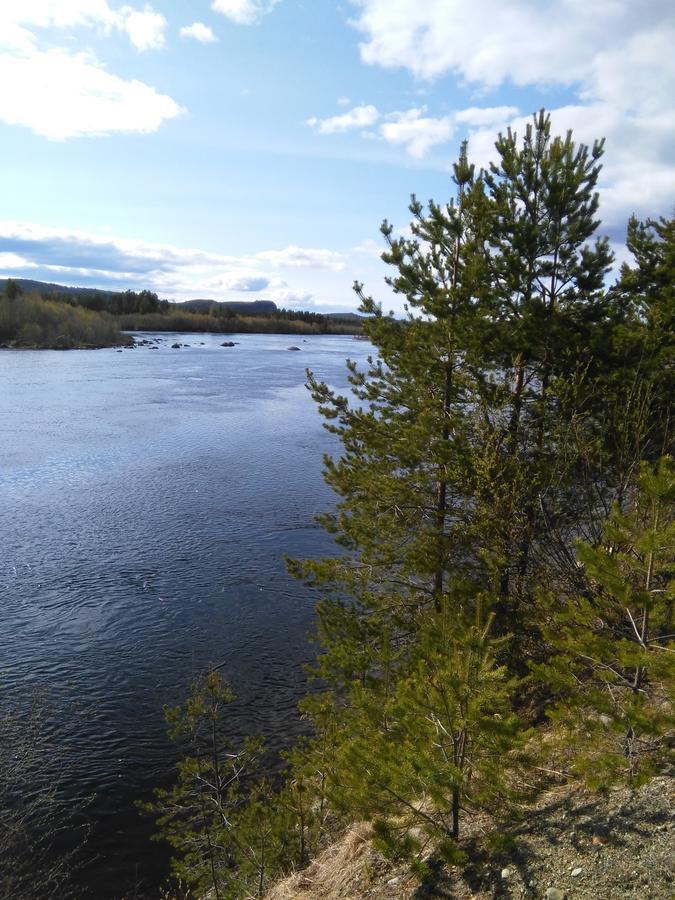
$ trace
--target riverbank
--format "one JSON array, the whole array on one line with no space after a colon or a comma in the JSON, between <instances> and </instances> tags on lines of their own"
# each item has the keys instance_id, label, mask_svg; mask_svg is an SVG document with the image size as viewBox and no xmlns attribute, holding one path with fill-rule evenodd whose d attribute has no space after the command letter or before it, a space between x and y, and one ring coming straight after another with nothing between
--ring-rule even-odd
<instances>
[{"instance_id":1,"label":"riverbank","mask_svg":"<svg viewBox=\"0 0 675 900\"><path fill-rule=\"evenodd\" d=\"M268 894L266 900L404 900L451 896L455 900L486 900L528 898L547 900L596 900L601 897L617 900L666 900L674 895L672 778L659 776L632 792L629 788L614 789L606 796L590 793L574 783L548 790L526 814L522 823L512 830L510 846L500 853L488 852L486 837L497 824L486 815L473 819L461 844L469 856L469 864L462 868L447 869L424 885L409 870L385 860L370 844L370 824L353 824L304 871L277 884Z\"/></svg>"}]
</instances>

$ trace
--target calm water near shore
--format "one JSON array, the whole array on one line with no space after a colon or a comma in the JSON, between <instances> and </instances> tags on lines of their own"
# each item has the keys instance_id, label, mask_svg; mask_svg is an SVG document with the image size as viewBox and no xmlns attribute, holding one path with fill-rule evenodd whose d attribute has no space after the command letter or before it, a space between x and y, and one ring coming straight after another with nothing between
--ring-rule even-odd
<instances>
[{"instance_id":1,"label":"calm water near shore","mask_svg":"<svg viewBox=\"0 0 675 900\"><path fill-rule=\"evenodd\" d=\"M167 780L174 762L162 719L162 704L179 702L192 678L210 663L221 663L238 696L231 715L232 736L261 731L278 748L300 728L295 705L305 686L303 666L312 653L306 639L316 596L286 575L282 556L314 556L331 552L331 541L312 521L334 501L321 476L321 453L336 449L303 385L305 366L335 386L346 386L345 357L364 360L371 345L342 336L235 335L236 348L221 348L225 335L160 335L159 349L0 352L0 534L0 670L3 682L27 695L31 687L47 689L57 710L51 740L66 756L68 791L97 794L89 813L95 826L89 849L101 857L80 876L83 896L122 897L142 883L150 895L166 861L149 837L152 826L133 809L134 798L148 799L153 786ZM176 340L189 348L170 349ZM286 350L294 342L302 352Z\"/></svg>"}]
</instances>

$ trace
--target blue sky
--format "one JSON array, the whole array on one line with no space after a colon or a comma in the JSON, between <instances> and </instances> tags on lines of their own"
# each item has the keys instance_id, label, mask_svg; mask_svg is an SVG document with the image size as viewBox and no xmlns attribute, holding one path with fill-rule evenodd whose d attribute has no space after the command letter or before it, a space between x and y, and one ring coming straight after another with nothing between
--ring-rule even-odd
<instances>
[{"instance_id":1,"label":"blue sky","mask_svg":"<svg viewBox=\"0 0 675 900\"><path fill-rule=\"evenodd\" d=\"M632 0L438 0L208 0L119 3L115 0L4 0L0 9L0 134L4 164L0 173L0 274L77 285L151 289L168 298L273 299L280 305L321 310L354 309L351 283L358 278L387 308L398 305L384 287L378 227L384 217L405 229L409 194L443 200L451 195L448 170L464 137L477 164L488 163L497 132L512 123L520 132L533 110L550 108L556 130L572 128L580 140L607 137L601 214L620 259L627 216L671 215L675 201L673 150L675 143L675 17L671 2L652 0L638 9Z\"/></svg>"}]
</instances>

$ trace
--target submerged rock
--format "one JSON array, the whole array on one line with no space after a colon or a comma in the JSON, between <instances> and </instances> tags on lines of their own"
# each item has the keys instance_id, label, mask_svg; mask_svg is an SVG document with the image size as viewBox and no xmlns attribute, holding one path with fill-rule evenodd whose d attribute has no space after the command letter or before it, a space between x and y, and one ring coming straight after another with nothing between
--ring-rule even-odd
<instances>
[{"instance_id":1,"label":"submerged rock","mask_svg":"<svg viewBox=\"0 0 675 900\"><path fill-rule=\"evenodd\" d=\"M300 351L301 348L300 348L296 346L291 346L286 349L289 351Z\"/></svg>"}]
</instances>

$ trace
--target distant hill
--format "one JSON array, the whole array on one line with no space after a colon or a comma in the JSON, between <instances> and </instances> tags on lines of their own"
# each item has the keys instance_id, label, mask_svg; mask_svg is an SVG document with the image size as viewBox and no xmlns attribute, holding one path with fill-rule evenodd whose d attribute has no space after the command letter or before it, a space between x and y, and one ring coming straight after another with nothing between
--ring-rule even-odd
<instances>
[{"instance_id":1,"label":"distant hill","mask_svg":"<svg viewBox=\"0 0 675 900\"><path fill-rule=\"evenodd\" d=\"M277 305L272 301L267 300L245 301L219 301L207 299L192 299L175 305L181 309L186 309L193 312L204 313L208 313L214 307L219 307L228 309L237 314L269 315L278 311Z\"/></svg>"},{"instance_id":2,"label":"distant hill","mask_svg":"<svg viewBox=\"0 0 675 900\"><path fill-rule=\"evenodd\" d=\"M19 278L10 279L18 284L24 293L37 292L41 294L58 294L92 296L99 296L106 299L122 293L119 292L94 288L66 286L58 284ZM0 279L0 293L4 293L8 279Z\"/></svg>"}]
</instances>

